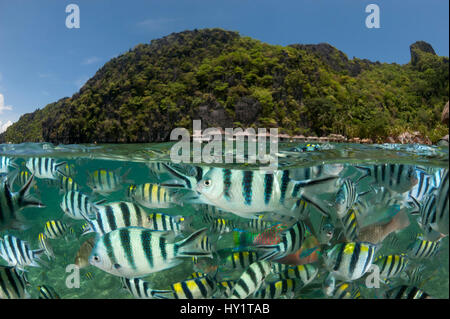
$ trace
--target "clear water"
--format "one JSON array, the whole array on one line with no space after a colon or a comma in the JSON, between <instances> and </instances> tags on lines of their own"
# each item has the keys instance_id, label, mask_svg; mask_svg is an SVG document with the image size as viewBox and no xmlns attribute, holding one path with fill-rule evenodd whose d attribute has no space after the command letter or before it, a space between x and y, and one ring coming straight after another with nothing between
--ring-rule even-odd
<instances>
[{"instance_id":1,"label":"clear water","mask_svg":"<svg viewBox=\"0 0 450 319\"><path fill-rule=\"evenodd\" d=\"M76 172L72 177L80 185L86 187L84 191L88 193L87 182L88 173L101 169L113 170L121 167L121 173L130 170L125 183L121 189L106 196L107 201L127 201L126 190L129 184L139 184L158 181L152 179L148 165L150 163L170 161L169 153L172 143L151 144L109 145L78 145L54 146L50 144L25 143L20 145L4 144L0 145L0 156L6 156L18 163L21 169L26 169L22 163L32 157L52 157L58 162L64 161L74 165ZM410 145L321 144L319 149L307 151L299 151L307 144L289 143L280 143L278 163L280 169L292 169L327 164L343 164L345 169L356 164L372 165L386 163L410 164L420 166L431 172L448 168L448 148L441 148L433 146ZM44 255L43 259L48 262L49 267L27 267L27 276L32 287L27 288L33 299L38 297L37 286L46 284L53 287L62 298L134 298L129 292L122 289L119 278L92 266L80 270L81 279L80 288L66 288L66 278L70 275L66 271L67 265L72 264L79 248L85 239L92 236L87 236L49 240L57 259L49 262ZM38 234L42 232L46 221L53 219L62 219L64 214L60 207L63 194L58 192L58 187L43 179L37 179L36 187L31 190L31 194L45 204L46 208L26 208L21 212L32 227L24 231L6 230L0 232L0 236L11 234L29 242L33 250L38 248ZM422 272L424 278L432 276L421 288L434 298L449 298L449 280L448 237L442 238L440 254L432 258L419 261L426 267ZM182 264L170 269L154 273L144 279L155 289L168 289L172 283L186 279L195 269L190 259L186 259ZM170 208L153 210L174 215L194 216L193 226L198 229L205 226L198 211L190 204ZM320 287L324 279L324 275L314 281L310 289L300 290L294 298L326 298ZM404 247L410 243L413 235L421 231L416 221L416 216L410 216L411 225L397 234ZM234 247L233 233L227 233L220 238L217 248ZM217 166L235 169L256 169L258 164L221 164ZM378 298L376 292L361 285L360 289L362 298ZM77 231L85 223L81 220L74 220L64 217L65 221ZM312 222L315 228L320 218L311 215ZM106 198L99 195L93 195L93 200L100 200ZM91 272L92 280L85 276L86 272ZM0 265L6 265L5 261L0 258ZM241 217L232 216L236 221ZM405 251L391 251L397 253Z\"/></svg>"}]
</instances>

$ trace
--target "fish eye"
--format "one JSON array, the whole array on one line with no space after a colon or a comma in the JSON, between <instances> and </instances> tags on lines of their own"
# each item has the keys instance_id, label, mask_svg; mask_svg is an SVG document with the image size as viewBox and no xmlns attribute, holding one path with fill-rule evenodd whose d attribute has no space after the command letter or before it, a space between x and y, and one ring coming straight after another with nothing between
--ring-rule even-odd
<instances>
[{"instance_id":1,"label":"fish eye","mask_svg":"<svg viewBox=\"0 0 450 319\"><path fill-rule=\"evenodd\" d=\"M100 262L100 257L98 255L94 255L93 258L94 261L96 262Z\"/></svg>"},{"instance_id":2,"label":"fish eye","mask_svg":"<svg viewBox=\"0 0 450 319\"><path fill-rule=\"evenodd\" d=\"M207 187L211 186L212 181L209 179L203 181L203 185Z\"/></svg>"},{"instance_id":3,"label":"fish eye","mask_svg":"<svg viewBox=\"0 0 450 319\"><path fill-rule=\"evenodd\" d=\"M115 269L119 269L122 267L120 265L116 263L115 265L114 263L114 267Z\"/></svg>"}]
</instances>

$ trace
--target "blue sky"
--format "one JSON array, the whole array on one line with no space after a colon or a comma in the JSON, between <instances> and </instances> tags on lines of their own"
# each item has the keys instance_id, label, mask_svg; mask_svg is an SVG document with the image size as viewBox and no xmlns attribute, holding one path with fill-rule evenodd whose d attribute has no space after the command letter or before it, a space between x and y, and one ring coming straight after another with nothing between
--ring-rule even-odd
<instances>
[{"instance_id":1,"label":"blue sky","mask_svg":"<svg viewBox=\"0 0 450 319\"><path fill-rule=\"evenodd\" d=\"M328 42L347 54L349 58L356 57L385 62L408 63L410 58L409 45L418 40L428 41L439 55L449 56L449 0L443 0L338 0L167 0L67 0L0 0L0 127L9 121L17 121L22 114L31 112L63 97L73 95L108 60L127 51L140 43L145 43L168 34L185 30L216 27L235 31L271 44L315 43ZM369 29L365 27L366 6L373 3L380 7L380 29ZM68 29L65 25L67 14L64 8L72 3L80 7L80 29Z\"/></svg>"}]
</instances>

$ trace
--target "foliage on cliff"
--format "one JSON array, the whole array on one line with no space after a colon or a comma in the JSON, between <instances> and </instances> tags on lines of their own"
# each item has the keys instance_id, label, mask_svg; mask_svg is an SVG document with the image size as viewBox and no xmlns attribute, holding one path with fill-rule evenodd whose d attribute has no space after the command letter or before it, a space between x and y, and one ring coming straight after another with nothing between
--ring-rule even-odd
<instances>
[{"instance_id":1,"label":"foliage on cliff","mask_svg":"<svg viewBox=\"0 0 450 319\"><path fill-rule=\"evenodd\" d=\"M287 134L324 135L335 133L351 137L371 138L377 141L404 131L418 131L435 141L449 131L440 121L442 110L449 97L449 58L437 56L426 42L417 42L410 47L413 60L404 65L382 63L354 58L350 60L344 53L327 44L279 46L267 44L234 32L217 29L203 29L172 34L147 44L141 44L124 54L109 61L72 97L62 99L30 114L24 115L1 136L0 140L18 143L26 141L46 141L59 143L168 141L173 127L186 127L191 129L193 119L202 119L202 127L278 127Z\"/></svg>"}]
</instances>

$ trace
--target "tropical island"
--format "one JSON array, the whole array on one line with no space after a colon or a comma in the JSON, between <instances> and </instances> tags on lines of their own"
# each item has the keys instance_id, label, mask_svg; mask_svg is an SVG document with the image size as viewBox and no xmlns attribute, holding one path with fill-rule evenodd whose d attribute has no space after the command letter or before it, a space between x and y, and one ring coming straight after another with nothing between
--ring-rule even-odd
<instances>
[{"instance_id":1,"label":"tropical island","mask_svg":"<svg viewBox=\"0 0 450 319\"><path fill-rule=\"evenodd\" d=\"M343 137L345 141L398 142L401 136L411 136L423 143L435 143L448 133L449 67L449 58L437 55L430 44L420 41L410 45L411 61L403 65L356 58L349 59L346 54L326 43L314 44L271 45L233 32L220 29L202 29L171 34L146 44L140 44L108 62L71 97L65 97L34 112L26 114L0 135L0 143L45 142L70 144L75 143L136 143L169 141L172 129L182 126L192 131L192 120L202 119L202 127L278 128L284 136ZM446 115L442 112L447 102Z\"/></svg>"}]
</instances>

